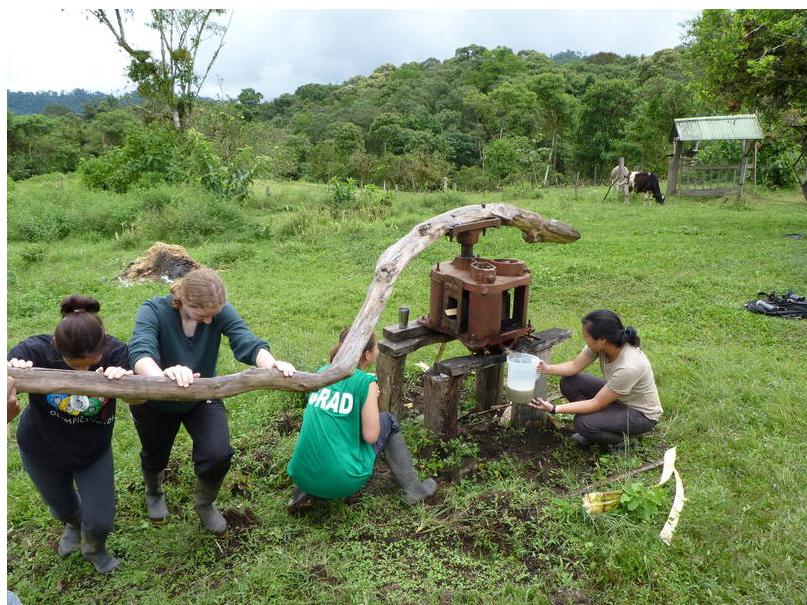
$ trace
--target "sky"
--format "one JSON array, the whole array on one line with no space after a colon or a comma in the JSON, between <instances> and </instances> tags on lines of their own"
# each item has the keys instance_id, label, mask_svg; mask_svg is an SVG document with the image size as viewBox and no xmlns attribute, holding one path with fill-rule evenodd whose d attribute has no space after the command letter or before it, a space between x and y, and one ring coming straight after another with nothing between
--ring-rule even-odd
<instances>
[{"instance_id":1,"label":"sky","mask_svg":"<svg viewBox=\"0 0 807 605\"><path fill-rule=\"evenodd\" d=\"M456 49L474 43L491 49L502 44L516 51L530 49L549 55L569 50L590 54L602 51L641 56L680 44L686 28L683 23L699 14L698 9L670 10L491 10L365 10L277 10L250 8L234 8L225 43L201 92L211 98L235 98L243 88L254 88L268 100L308 83L340 83L356 75L367 75L380 65L423 61L431 57L442 60L452 57ZM116 46L110 31L78 9L18 7L4 10L5 80L7 90L21 91L86 89L119 95L133 88L124 75L128 59ZM126 24L127 37L134 46L156 48L155 33L144 26L148 17L146 9L135 9L134 19Z\"/></svg>"}]
</instances>

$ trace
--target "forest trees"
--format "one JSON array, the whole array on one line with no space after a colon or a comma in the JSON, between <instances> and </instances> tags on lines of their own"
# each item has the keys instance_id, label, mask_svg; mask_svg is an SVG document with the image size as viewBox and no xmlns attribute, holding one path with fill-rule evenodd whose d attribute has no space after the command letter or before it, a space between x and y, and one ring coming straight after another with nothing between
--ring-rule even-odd
<instances>
[{"instance_id":1,"label":"forest trees","mask_svg":"<svg viewBox=\"0 0 807 605\"><path fill-rule=\"evenodd\" d=\"M730 10L706 10L690 23L688 52L696 85L701 97L711 103L724 106L730 111L748 110L760 112L772 122L777 122L793 128L801 148L801 155L793 167L798 173L804 195L807 200L807 10L764 10L760 9Z\"/></svg>"},{"instance_id":2,"label":"forest trees","mask_svg":"<svg viewBox=\"0 0 807 605\"><path fill-rule=\"evenodd\" d=\"M91 170L98 185L118 189L139 182L151 183L160 176L149 169L141 176L116 170L128 151L107 156L105 167L92 160L127 145L126 132L134 133L132 152L155 141L177 140L177 162L190 146L202 161L187 166L172 161L166 179L201 169L206 183L216 174L227 184L253 173L260 158L262 176L320 181L351 178L358 182L415 189L432 189L450 186L479 190L520 184L560 183L578 173L582 179L601 183L621 155L630 167L665 174L675 118L753 111L761 115L767 138L760 152L760 182L773 187L791 186L800 142L807 151L807 33L807 12L774 10L706 11L690 24L688 46L664 49L644 58L604 52L586 56L569 50L551 58L537 51L471 45L458 49L450 59L380 65L367 76L357 75L340 84L309 83L267 102L260 91L247 87L231 100L208 100L196 96L214 59L200 61L200 39L211 34L218 49L225 32L221 11L151 11L152 28L162 40L162 50L153 54L130 45L123 28L131 12L92 10L92 15L111 31L130 58L130 75L143 96L136 107L114 99L85 105L84 115L70 115L62 108L49 108L50 115L9 117L9 173L19 179L50 170L73 170L79 164ZM127 177L104 185L102 176ZM801 173L807 168L807 154L803 153ZM175 140L161 130L180 134Z\"/></svg>"}]
</instances>

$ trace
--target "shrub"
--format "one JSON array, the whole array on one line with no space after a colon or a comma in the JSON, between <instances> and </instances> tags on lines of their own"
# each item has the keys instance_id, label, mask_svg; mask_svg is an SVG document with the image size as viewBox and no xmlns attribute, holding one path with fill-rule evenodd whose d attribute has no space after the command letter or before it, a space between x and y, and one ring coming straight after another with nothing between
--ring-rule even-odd
<instances>
[{"instance_id":1,"label":"shrub","mask_svg":"<svg viewBox=\"0 0 807 605\"><path fill-rule=\"evenodd\" d=\"M357 195L357 186L356 181L352 178L345 179L334 177L329 181L329 194L328 201L331 209L337 211L350 209L355 206Z\"/></svg>"},{"instance_id":2,"label":"shrub","mask_svg":"<svg viewBox=\"0 0 807 605\"><path fill-rule=\"evenodd\" d=\"M81 163L81 173L83 181L89 188L107 190L124 193L133 188L150 188L166 183L197 182L209 191L223 197L239 200L245 199L250 194L250 186L256 174L267 162L261 155L256 159L248 148L238 150L230 164L225 163L215 152L211 143L201 133L191 130L181 134L164 125L153 125L148 127L131 129L127 134L124 144L98 157L85 160Z\"/></svg>"},{"instance_id":3,"label":"shrub","mask_svg":"<svg viewBox=\"0 0 807 605\"><path fill-rule=\"evenodd\" d=\"M495 189L496 184L482 168L477 166L461 167L455 175L454 180L458 188L465 191L483 191Z\"/></svg>"}]
</instances>

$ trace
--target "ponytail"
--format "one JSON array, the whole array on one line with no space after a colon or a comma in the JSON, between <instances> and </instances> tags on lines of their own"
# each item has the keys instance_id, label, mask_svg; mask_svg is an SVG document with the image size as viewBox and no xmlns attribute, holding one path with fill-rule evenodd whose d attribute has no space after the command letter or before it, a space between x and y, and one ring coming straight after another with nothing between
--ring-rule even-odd
<instances>
[{"instance_id":1,"label":"ponytail","mask_svg":"<svg viewBox=\"0 0 807 605\"><path fill-rule=\"evenodd\" d=\"M69 359L74 359L97 356L102 352L106 341L106 335L102 320L97 314L100 310L100 303L93 298L74 294L63 299L60 304L62 319L54 331L53 344L62 357Z\"/></svg>"},{"instance_id":2,"label":"ponytail","mask_svg":"<svg viewBox=\"0 0 807 605\"><path fill-rule=\"evenodd\" d=\"M636 347L640 347L640 339L637 330L632 326L627 326L623 331L623 338L622 336L623 343L626 342Z\"/></svg>"}]
</instances>

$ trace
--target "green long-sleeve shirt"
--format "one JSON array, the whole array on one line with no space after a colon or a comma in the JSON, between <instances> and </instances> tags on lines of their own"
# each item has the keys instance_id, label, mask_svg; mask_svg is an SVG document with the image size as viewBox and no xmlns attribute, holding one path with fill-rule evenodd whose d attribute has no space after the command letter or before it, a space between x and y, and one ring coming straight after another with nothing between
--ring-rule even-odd
<instances>
[{"instance_id":1,"label":"green long-sleeve shirt","mask_svg":"<svg viewBox=\"0 0 807 605\"><path fill-rule=\"evenodd\" d=\"M263 348L269 350L269 344L252 333L247 324L229 303L225 305L220 313L214 317L209 325L199 321L193 337L187 337L184 332L179 311L171 307L172 295L168 295L146 300L138 311L132 336L129 342L130 367L134 368L139 359L150 357L163 369L176 365L182 365L190 368L202 377L215 377L219 348L222 334L226 335L236 360L254 366L259 350ZM183 413L193 408L197 402L179 402L149 401L151 405L166 412Z\"/></svg>"}]
</instances>

